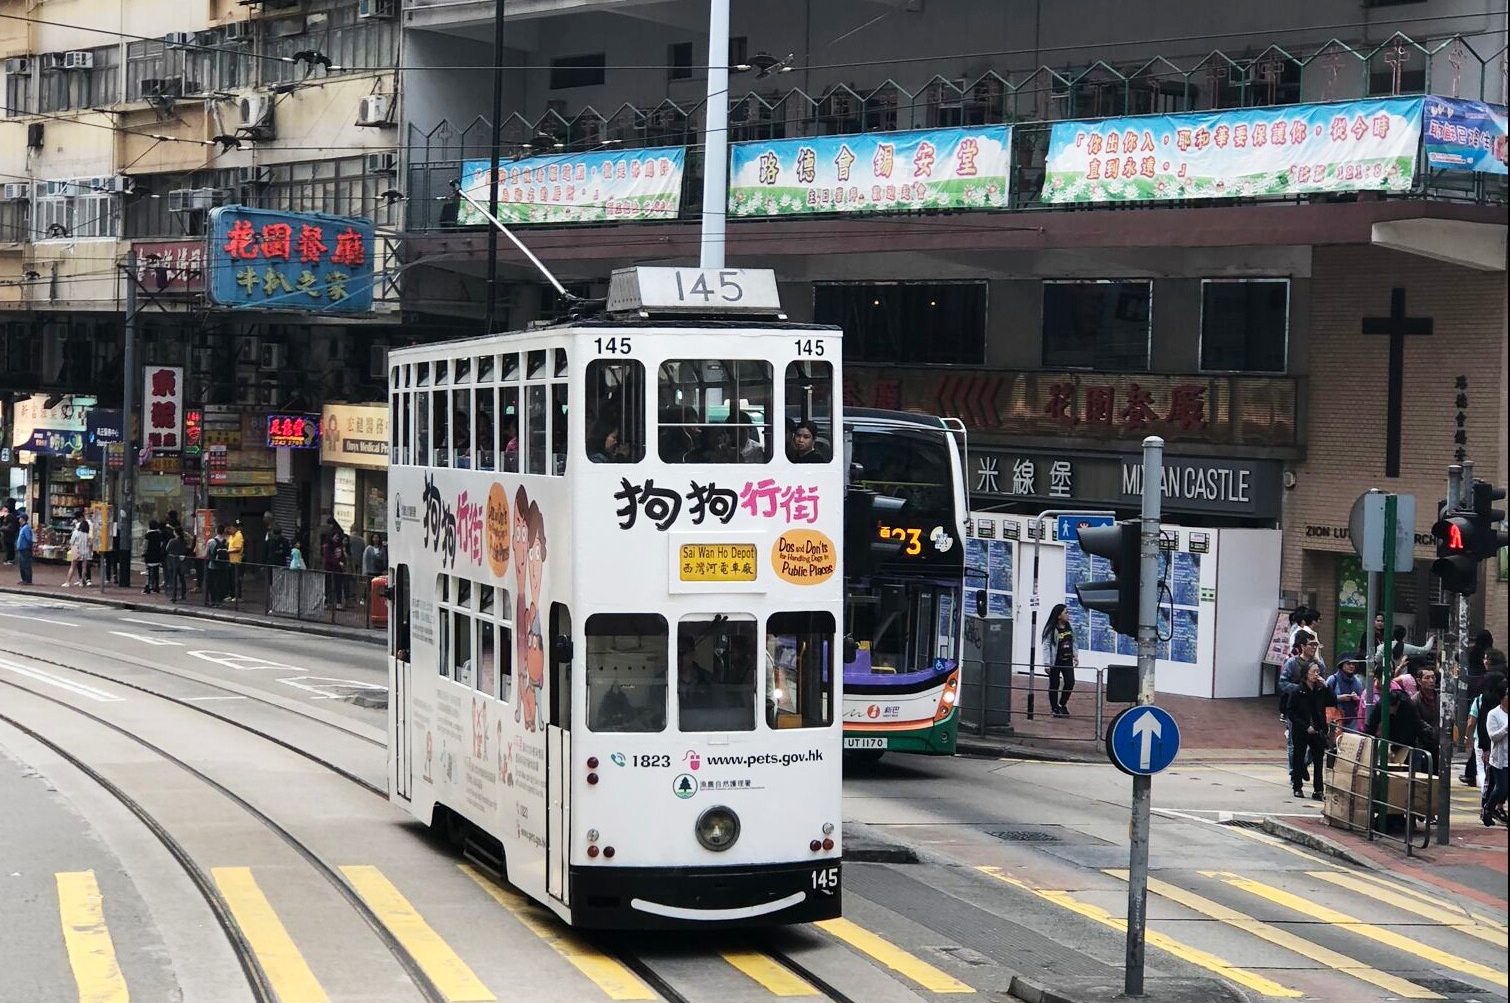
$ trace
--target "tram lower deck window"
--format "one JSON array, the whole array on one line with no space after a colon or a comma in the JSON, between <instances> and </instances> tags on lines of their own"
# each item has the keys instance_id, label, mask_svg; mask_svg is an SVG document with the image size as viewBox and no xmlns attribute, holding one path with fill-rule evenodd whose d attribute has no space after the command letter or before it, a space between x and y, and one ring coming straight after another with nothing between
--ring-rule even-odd
<instances>
[{"instance_id":1,"label":"tram lower deck window","mask_svg":"<svg viewBox=\"0 0 1510 1003\"><path fill-rule=\"evenodd\" d=\"M587 619L584 630L586 645L585 670L589 730L600 732L659 732L665 730L667 719L668 649L669 631L667 621L658 614L595 614Z\"/></svg>"},{"instance_id":2,"label":"tram lower deck window","mask_svg":"<svg viewBox=\"0 0 1510 1003\"><path fill-rule=\"evenodd\" d=\"M835 680L834 649L835 624L832 615L826 612L787 612L772 615L767 622L767 722L770 727L780 729L829 726L833 721Z\"/></svg>"}]
</instances>

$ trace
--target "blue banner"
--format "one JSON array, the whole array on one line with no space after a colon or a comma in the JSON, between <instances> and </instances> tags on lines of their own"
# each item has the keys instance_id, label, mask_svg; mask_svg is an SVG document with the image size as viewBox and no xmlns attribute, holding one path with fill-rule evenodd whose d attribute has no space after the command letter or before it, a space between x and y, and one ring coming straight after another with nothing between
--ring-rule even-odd
<instances>
[{"instance_id":1,"label":"blue banner","mask_svg":"<svg viewBox=\"0 0 1510 1003\"><path fill-rule=\"evenodd\" d=\"M1240 109L1056 123L1052 126L1042 198L1047 203L1093 203L1204 198L1238 198L1340 191L1407 191L1413 186L1421 134L1423 98L1415 97L1254 109Z\"/></svg>"},{"instance_id":2,"label":"blue banner","mask_svg":"<svg viewBox=\"0 0 1510 1003\"><path fill-rule=\"evenodd\" d=\"M1425 99L1424 135L1428 167L1458 171L1507 175L1507 107L1482 102L1435 97Z\"/></svg>"},{"instance_id":3,"label":"blue banner","mask_svg":"<svg viewBox=\"0 0 1510 1003\"><path fill-rule=\"evenodd\" d=\"M1007 208L1010 167L1010 127L1000 126L863 134L733 144L731 148L729 210L732 216L746 217L938 209Z\"/></svg>"},{"instance_id":4,"label":"blue banner","mask_svg":"<svg viewBox=\"0 0 1510 1003\"><path fill-rule=\"evenodd\" d=\"M375 278L373 224L368 220L319 214L281 212L237 206L225 206L211 210L208 254L210 301L224 306L321 313L357 313L371 311Z\"/></svg>"},{"instance_id":5,"label":"blue banner","mask_svg":"<svg viewBox=\"0 0 1510 1003\"><path fill-rule=\"evenodd\" d=\"M102 447L107 444L122 441L124 421L122 409L113 409L91 408L86 415L86 440L91 447Z\"/></svg>"}]
</instances>

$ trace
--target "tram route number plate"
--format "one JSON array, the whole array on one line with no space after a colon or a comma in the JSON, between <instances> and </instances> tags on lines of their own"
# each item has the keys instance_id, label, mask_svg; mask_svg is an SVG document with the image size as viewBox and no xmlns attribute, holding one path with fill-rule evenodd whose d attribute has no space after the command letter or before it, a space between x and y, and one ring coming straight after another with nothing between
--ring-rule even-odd
<instances>
[{"instance_id":1,"label":"tram route number plate","mask_svg":"<svg viewBox=\"0 0 1510 1003\"><path fill-rule=\"evenodd\" d=\"M679 549L680 580L686 582L754 582L757 576L758 558L756 544L683 543Z\"/></svg>"},{"instance_id":2,"label":"tram route number plate","mask_svg":"<svg viewBox=\"0 0 1510 1003\"><path fill-rule=\"evenodd\" d=\"M883 737L844 737L843 742L843 749L887 749L887 740Z\"/></svg>"}]
</instances>

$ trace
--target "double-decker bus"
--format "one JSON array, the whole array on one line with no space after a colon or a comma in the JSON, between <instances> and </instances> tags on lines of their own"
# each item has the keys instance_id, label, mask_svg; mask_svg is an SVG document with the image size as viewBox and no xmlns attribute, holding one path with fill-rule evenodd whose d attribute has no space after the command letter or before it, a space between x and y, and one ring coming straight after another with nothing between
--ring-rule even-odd
<instances>
[{"instance_id":1,"label":"double-decker bus","mask_svg":"<svg viewBox=\"0 0 1510 1003\"><path fill-rule=\"evenodd\" d=\"M838 330L714 311L719 303L773 307L777 288L770 273L665 268L616 272L607 316L534 330L397 350L391 353L390 800L451 837L570 924L586 927L695 927L803 922L839 916L841 862L840 570L844 481L832 444L843 441L837 395L842 342Z\"/></svg>"},{"instance_id":2,"label":"double-decker bus","mask_svg":"<svg viewBox=\"0 0 1510 1003\"><path fill-rule=\"evenodd\" d=\"M844 677L844 747L850 759L876 760L889 751L944 755L954 754L957 736L965 570L965 522L968 516L962 427L945 419L904 412L850 409L844 419L849 495L846 517L859 523L847 535L845 632L848 639Z\"/></svg>"}]
</instances>

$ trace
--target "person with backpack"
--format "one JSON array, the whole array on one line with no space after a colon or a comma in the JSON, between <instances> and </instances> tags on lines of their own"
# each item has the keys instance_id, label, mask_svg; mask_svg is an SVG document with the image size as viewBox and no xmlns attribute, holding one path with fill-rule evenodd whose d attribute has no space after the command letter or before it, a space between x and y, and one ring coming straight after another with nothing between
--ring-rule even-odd
<instances>
[{"instance_id":1,"label":"person with backpack","mask_svg":"<svg viewBox=\"0 0 1510 1003\"><path fill-rule=\"evenodd\" d=\"M143 556L146 572L146 582L142 590L143 594L160 593L163 568L167 551L165 535L159 522L155 519L149 521L149 530L144 536Z\"/></svg>"},{"instance_id":2,"label":"person with backpack","mask_svg":"<svg viewBox=\"0 0 1510 1003\"><path fill-rule=\"evenodd\" d=\"M222 606L229 593L228 580L231 573L230 555L228 541L228 527L223 523L218 526L215 535L206 543L205 558L205 589L207 604L217 607Z\"/></svg>"}]
</instances>

